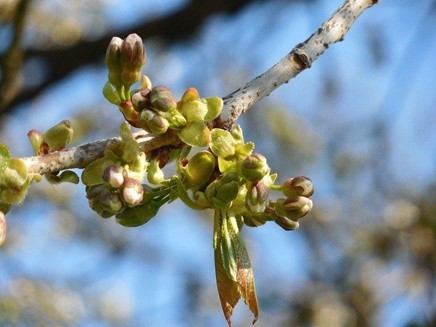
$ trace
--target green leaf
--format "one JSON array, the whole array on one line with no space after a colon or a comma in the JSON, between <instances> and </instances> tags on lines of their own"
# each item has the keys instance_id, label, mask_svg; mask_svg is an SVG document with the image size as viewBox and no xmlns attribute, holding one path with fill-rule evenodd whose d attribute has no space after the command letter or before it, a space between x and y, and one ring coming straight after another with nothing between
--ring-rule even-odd
<instances>
[{"instance_id":1,"label":"green leaf","mask_svg":"<svg viewBox=\"0 0 436 327\"><path fill-rule=\"evenodd\" d=\"M137 227L142 225L148 222L152 218L156 215L161 205L155 203L154 201L150 201L140 205L133 207L127 208L121 213L116 215L116 222L125 227Z\"/></svg>"},{"instance_id":2,"label":"green leaf","mask_svg":"<svg viewBox=\"0 0 436 327\"><path fill-rule=\"evenodd\" d=\"M233 281L237 282L237 262L236 253L235 242L233 241L235 237L235 231L228 219L224 214L221 225L221 232L219 246L221 251L223 268L226 272L227 276Z\"/></svg>"},{"instance_id":3,"label":"green leaf","mask_svg":"<svg viewBox=\"0 0 436 327\"><path fill-rule=\"evenodd\" d=\"M122 159L127 163L133 162L137 157L140 151L139 145L133 136L131 132L130 124L126 122L125 122L121 125L120 130L120 134L122 141L122 149L123 147Z\"/></svg>"},{"instance_id":4,"label":"green leaf","mask_svg":"<svg viewBox=\"0 0 436 327\"><path fill-rule=\"evenodd\" d=\"M224 159L235 154L235 140L230 132L219 128L214 128L211 132L211 142L210 147L213 153L219 157L224 158Z\"/></svg>"},{"instance_id":5,"label":"green leaf","mask_svg":"<svg viewBox=\"0 0 436 327\"><path fill-rule=\"evenodd\" d=\"M214 244L215 266L218 292L223 312L230 327L231 325L231 315L240 297L242 297L254 315L254 323L257 319L259 313L253 273L248 254L243 241L239 233L238 218L226 211L222 210L215 210L214 233Z\"/></svg>"},{"instance_id":6,"label":"green leaf","mask_svg":"<svg viewBox=\"0 0 436 327\"><path fill-rule=\"evenodd\" d=\"M221 113L223 106L223 101L221 98L217 97L207 97L209 98L205 98L207 105L208 110L206 115L204 116L204 120L206 121L210 121L218 117Z\"/></svg>"},{"instance_id":7,"label":"green leaf","mask_svg":"<svg viewBox=\"0 0 436 327\"><path fill-rule=\"evenodd\" d=\"M121 102L121 100L119 96L117 91L113 88L109 81L107 81L103 88L103 94L106 100L110 101L109 102L118 106Z\"/></svg>"},{"instance_id":8,"label":"green leaf","mask_svg":"<svg viewBox=\"0 0 436 327\"><path fill-rule=\"evenodd\" d=\"M210 132L209 128L205 125L203 121L197 121L189 123L181 130L180 130L178 134L180 138L185 144L193 146L201 147L205 146L209 143L210 139Z\"/></svg>"},{"instance_id":9,"label":"green leaf","mask_svg":"<svg viewBox=\"0 0 436 327\"><path fill-rule=\"evenodd\" d=\"M5 170L9 165L11 154L8 147L4 144L0 143L0 186L2 183L2 177L3 173Z\"/></svg>"}]
</instances>

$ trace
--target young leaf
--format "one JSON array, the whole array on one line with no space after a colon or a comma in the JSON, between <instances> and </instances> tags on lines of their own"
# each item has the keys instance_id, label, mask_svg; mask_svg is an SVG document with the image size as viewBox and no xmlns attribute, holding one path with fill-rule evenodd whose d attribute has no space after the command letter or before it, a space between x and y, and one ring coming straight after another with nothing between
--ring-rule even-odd
<instances>
[{"instance_id":1,"label":"young leaf","mask_svg":"<svg viewBox=\"0 0 436 327\"><path fill-rule=\"evenodd\" d=\"M239 229L237 221L237 217L222 210L216 210L215 214L214 231L214 242L215 266L218 291L223 311L229 326L231 326L231 317L233 309L236 305L241 296L254 315L254 323L257 319L259 313L253 273L250 261L243 241L239 233ZM236 277L233 273L236 268ZM233 264L237 264L234 269Z\"/></svg>"},{"instance_id":2,"label":"young leaf","mask_svg":"<svg viewBox=\"0 0 436 327\"><path fill-rule=\"evenodd\" d=\"M210 139L210 132L209 128L205 125L203 121L196 121L190 123L183 128L178 134L180 138L185 144L193 146L201 147L205 146L209 143Z\"/></svg>"},{"instance_id":3,"label":"young leaf","mask_svg":"<svg viewBox=\"0 0 436 327\"><path fill-rule=\"evenodd\" d=\"M229 327L231 326L231 316L234 308L239 300L241 296L238 289L239 288L239 284L228 277L226 272L223 267L221 249L217 248L214 252L215 260L215 266L217 287L220 300L223 312L226 319Z\"/></svg>"},{"instance_id":4,"label":"young leaf","mask_svg":"<svg viewBox=\"0 0 436 327\"><path fill-rule=\"evenodd\" d=\"M5 145L1 143L0 144L0 185L2 180L1 178L2 174L6 168L7 167L8 167L11 155L8 147Z\"/></svg>"}]
</instances>

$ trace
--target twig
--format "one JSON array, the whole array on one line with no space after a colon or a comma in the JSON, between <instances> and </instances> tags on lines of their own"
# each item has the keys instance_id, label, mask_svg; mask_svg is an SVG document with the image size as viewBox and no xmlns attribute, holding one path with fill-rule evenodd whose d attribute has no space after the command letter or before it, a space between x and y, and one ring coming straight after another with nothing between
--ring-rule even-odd
<instances>
[{"instance_id":1,"label":"twig","mask_svg":"<svg viewBox=\"0 0 436 327\"><path fill-rule=\"evenodd\" d=\"M233 125L239 116L245 112L257 102L267 96L274 90L309 67L330 45L343 40L346 34L360 14L366 9L377 3L379 0L346 0L322 26L305 41L297 45L294 49L271 68L248 83L243 87L224 97L224 107L221 116L213 122L213 127L229 128ZM107 139L82 145L68 150L56 152L41 156L22 158L28 166L29 172L48 173L73 168L83 168L89 163L103 155L104 150L109 143L116 142L117 138ZM145 136L142 144L144 153L168 144L177 144L178 141L174 135L157 137Z\"/></svg>"}]
</instances>

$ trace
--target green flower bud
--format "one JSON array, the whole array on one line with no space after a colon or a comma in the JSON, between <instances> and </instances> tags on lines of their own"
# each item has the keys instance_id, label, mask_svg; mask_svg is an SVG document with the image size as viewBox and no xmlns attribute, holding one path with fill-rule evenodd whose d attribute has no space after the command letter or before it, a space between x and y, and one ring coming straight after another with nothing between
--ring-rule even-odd
<instances>
[{"instance_id":1,"label":"green flower bud","mask_svg":"<svg viewBox=\"0 0 436 327\"><path fill-rule=\"evenodd\" d=\"M0 247L4 242L6 237L7 227L6 219L4 214L1 210L0 212Z\"/></svg>"},{"instance_id":2,"label":"green flower bud","mask_svg":"<svg viewBox=\"0 0 436 327\"><path fill-rule=\"evenodd\" d=\"M313 195L314 191L313 183L308 177L302 176L295 177L286 179L282 185L282 191L285 196L300 196L309 197Z\"/></svg>"},{"instance_id":3,"label":"green flower bud","mask_svg":"<svg viewBox=\"0 0 436 327\"><path fill-rule=\"evenodd\" d=\"M144 195L144 188L140 183L140 182L132 178L126 178L121 188L121 194L122 198L127 205L131 206L135 206L139 204L140 204L143 199Z\"/></svg>"},{"instance_id":4,"label":"green flower bud","mask_svg":"<svg viewBox=\"0 0 436 327\"><path fill-rule=\"evenodd\" d=\"M123 210L124 206L124 204L121 199L119 195L120 194L106 192L106 193L101 196L100 199L100 203L103 210L109 213L116 214Z\"/></svg>"},{"instance_id":5,"label":"green flower bud","mask_svg":"<svg viewBox=\"0 0 436 327\"><path fill-rule=\"evenodd\" d=\"M88 203L91 209L97 213L100 216L104 218L108 218L112 216L114 214L108 211L107 211L103 208L101 200L109 194L110 192L104 184L101 184L93 186L86 188L86 196L88 199Z\"/></svg>"},{"instance_id":6,"label":"green flower bud","mask_svg":"<svg viewBox=\"0 0 436 327\"><path fill-rule=\"evenodd\" d=\"M227 209L231 207L233 200L237 197L239 189L239 185L238 178L235 174L225 174L210 184L208 186L205 191L205 195L207 200L212 204L213 208L220 209Z\"/></svg>"},{"instance_id":7,"label":"green flower bud","mask_svg":"<svg viewBox=\"0 0 436 327\"><path fill-rule=\"evenodd\" d=\"M259 181L270 172L270 168L267 164L266 158L260 154L256 153L248 156L241 162L240 167L240 172L243 177L248 180L254 182Z\"/></svg>"},{"instance_id":8,"label":"green flower bud","mask_svg":"<svg viewBox=\"0 0 436 327\"><path fill-rule=\"evenodd\" d=\"M247 193L245 202L246 206L251 212L256 213L260 213L264 212L267 204L267 200L269 195L269 189L262 180L258 182L250 185Z\"/></svg>"},{"instance_id":9,"label":"green flower bud","mask_svg":"<svg viewBox=\"0 0 436 327\"><path fill-rule=\"evenodd\" d=\"M103 193L108 192L107 186L103 184L100 184L92 186L87 186L86 189L86 198L89 200L96 200L93 202L98 202L100 197Z\"/></svg>"},{"instance_id":10,"label":"green flower bud","mask_svg":"<svg viewBox=\"0 0 436 327\"><path fill-rule=\"evenodd\" d=\"M295 221L309 213L313 206L312 200L308 198L301 196L290 196L285 199L281 199L277 200L275 207L275 212L280 216L284 216Z\"/></svg>"},{"instance_id":11,"label":"green flower bud","mask_svg":"<svg viewBox=\"0 0 436 327\"><path fill-rule=\"evenodd\" d=\"M122 85L121 80L121 48L123 44L123 40L118 37L113 37L111 40L106 52L105 62L108 69L108 79L111 84L117 89L121 89Z\"/></svg>"},{"instance_id":12,"label":"green flower bud","mask_svg":"<svg viewBox=\"0 0 436 327\"><path fill-rule=\"evenodd\" d=\"M41 153L41 149L43 145L44 141L43 133L35 129L34 129L30 131L29 131L27 135L31 144L33 150L35 155L40 155Z\"/></svg>"},{"instance_id":13,"label":"green flower bud","mask_svg":"<svg viewBox=\"0 0 436 327\"><path fill-rule=\"evenodd\" d=\"M55 151L63 149L67 145L72 141L74 133L73 131L71 122L68 120L63 120L48 130L44 135L44 139L48 146L50 151Z\"/></svg>"},{"instance_id":14,"label":"green flower bud","mask_svg":"<svg viewBox=\"0 0 436 327\"><path fill-rule=\"evenodd\" d=\"M147 172L147 178L149 182L156 185L161 183L165 180L163 171L162 170L159 166L159 164L158 160L151 160Z\"/></svg>"},{"instance_id":15,"label":"green flower bud","mask_svg":"<svg viewBox=\"0 0 436 327\"><path fill-rule=\"evenodd\" d=\"M170 110L171 109L176 109L177 107L177 103L173 96L171 92L167 87L163 86L157 86L152 89L150 96L150 100L152 108L159 111L163 111L165 112Z\"/></svg>"},{"instance_id":16,"label":"green flower bud","mask_svg":"<svg viewBox=\"0 0 436 327\"><path fill-rule=\"evenodd\" d=\"M110 165L104 170L103 175L103 180L108 183L109 186L116 189L121 187L124 182L124 181L127 176L127 172L122 166L118 165Z\"/></svg>"},{"instance_id":17,"label":"green flower bud","mask_svg":"<svg viewBox=\"0 0 436 327\"><path fill-rule=\"evenodd\" d=\"M188 145L194 146L201 147L208 145L210 138L211 133L208 127L201 121L192 122L187 124L183 129L179 131L178 135L183 142Z\"/></svg>"},{"instance_id":18,"label":"green flower bud","mask_svg":"<svg viewBox=\"0 0 436 327\"><path fill-rule=\"evenodd\" d=\"M185 176L188 182L193 188L198 189L204 186L209 180L216 166L216 158L211 152L207 151L201 151L193 156L189 161L185 169Z\"/></svg>"},{"instance_id":19,"label":"green flower bud","mask_svg":"<svg viewBox=\"0 0 436 327\"><path fill-rule=\"evenodd\" d=\"M156 113L152 110L146 109L141 112L139 119L139 123L142 128L147 131L154 134L162 134L166 132L170 126L168 120Z\"/></svg>"},{"instance_id":20,"label":"green flower bud","mask_svg":"<svg viewBox=\"0 0 436 327\"><path fill-rule=\"evenodd\" d=\"M145 63L146 59L146 55L142 40L137 34L129 34L122 44L121 49L120 62L121 60L121 81L125 88L125 89L129 89L131 85L139 81L141 75L141 71L142 67Z\"/></svg>"},{"instance_id":21,"label":"green flower bud","mask_svg":"<svg viewBox=\"0 0 436 327\"><path fill-rule=\"evenodd\" d=\"M166 132L170 126L170 124L167 119L159 115L154 115L152 119L148 122L148 126L152 133L157 135L162 134Z\"/></svg>"},{"instance_id":22,"label":"green flower bud","mask_svg":"<svg viewBox=\"0 0 436 327\"><path fill-rule=\"evenodd\" d=\"M131 101L133 106L135 110L139 112L149 107L150 105L150 94L151 90L147 88L142 88L133 92L131 96Z\"/></svg>"}]
</instances>

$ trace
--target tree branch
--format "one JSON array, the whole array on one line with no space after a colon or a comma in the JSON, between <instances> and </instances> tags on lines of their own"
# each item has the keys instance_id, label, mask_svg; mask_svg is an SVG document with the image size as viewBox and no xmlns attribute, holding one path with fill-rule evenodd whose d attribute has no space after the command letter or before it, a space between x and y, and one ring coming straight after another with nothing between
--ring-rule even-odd
<instances>
[{"instance_id":1,"label":"tree branch","mask_svg":"<svg viewBox=\"0 0 436 327\"><path fill-rule=\"evenodd\" d=\"M294 49L271 68L248 83L243 87L224 97L224 107L221 116L213 122L213 127L230 128L241 114L245 112L257 102L267 96L274 90L309 67L330 45L343 40L346 34L360 14L366 9L377 3L379 0L346 0L322 26L305 41L297 45ZM47 173L73 168L82 168L94 160L102 156L106 146L112 142L116 142L117 138L93 142L67 150L56 152L41 156L23 158L30 172ZM137 134L141 139L141 145L144 153L166 145L178 143L177 137L173 134L156 137L142 134Z\"/></svg>"}]
</instances>

